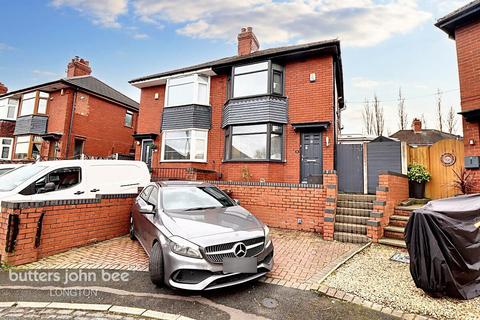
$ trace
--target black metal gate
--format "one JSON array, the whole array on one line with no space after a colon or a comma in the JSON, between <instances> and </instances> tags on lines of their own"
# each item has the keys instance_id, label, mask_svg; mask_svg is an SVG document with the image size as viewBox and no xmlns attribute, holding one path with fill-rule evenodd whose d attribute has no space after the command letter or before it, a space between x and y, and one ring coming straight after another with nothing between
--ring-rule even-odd
<instances>
[{"instance_id":1,"label":"black metal gate","mask_svg":"<svg viewBox=\"0 0 480 320\"><path fill-rule=\"evenodd\" d=\"M401 141L383 140L377 138L377 139L369 143L367 147L367 161L368 183L368 193L372 194L376 193L376 189L378 184L379 171L390 171L400 173L402 172L402 158Z\"/></svg>"},{"instance_id":2,"label":"black metal gate","mask_svg":"<svg viewBox=\"0 0 480 320\"><path fill-rule=\"evenodd\" d=\"M364 173L363 144L339 144L337 147L337 161L338 183L339 191L350 193L364 193Z\"/></svg>"}]
</instances>

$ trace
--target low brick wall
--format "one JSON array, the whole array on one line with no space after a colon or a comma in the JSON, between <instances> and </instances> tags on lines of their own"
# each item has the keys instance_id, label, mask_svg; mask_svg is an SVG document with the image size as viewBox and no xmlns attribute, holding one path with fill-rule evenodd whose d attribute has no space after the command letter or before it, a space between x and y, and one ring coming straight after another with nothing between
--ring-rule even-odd
<instances>
[{"instance_id":1,"label":"low brick wall","mask_svg":"<svg viewBox=\"0 0 480 320\"><path fill-rule=\"evenodd\" d=\"M395 207L402 201L408 199L409 193L408 179L406 175L393 172L380 172L379 181L376 192L376 198L370 218L367 222L367 235L374 242L378 242L378 239L383 238L384 227L388 225L390 217L394 214Z\"/></svg>"},{"instance_id":2,"label":"low brick wall","mask_svg":"<svg viewBox=\"0 0 480 320\"><path fill-rule=\"evenodd\" d=\"M324 185L308 184L270 183L248 182L209 181L210 183L215 184L220 188L231 192L231 197L240 200L242 206L249 210L263 222L269 226L287 229L324 233L324 216L326 205L326 196L329 189L336 190L336 173L324 174ZM327 229L333 233L333 221L332 228Z\"/></svg>"},{"instance_id":3,"label":"low brick wall","mask_svg":"<svg viewBox=\"0 0 480 320\"><path fill-rule=\"evenodd\" d=\"M18 265L33 262L47 256L66 251L73 248L117 237L128 233L131 208L136 194L124 194L122 195L104 195L94 199L84 199L34 202L2 202L0 218L0 258L2 262L11 265ZM18 232L16 237L14 225L18 218Z\"/></svg>"}]
</instances>

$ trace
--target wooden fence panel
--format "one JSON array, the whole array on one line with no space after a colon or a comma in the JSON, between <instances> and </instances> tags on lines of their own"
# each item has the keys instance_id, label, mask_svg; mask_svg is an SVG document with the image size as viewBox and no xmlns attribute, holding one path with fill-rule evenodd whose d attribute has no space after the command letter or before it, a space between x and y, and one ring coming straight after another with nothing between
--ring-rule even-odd
<instances>
[{"instance_id":1,"label":"wooden fence panel","mask_svg":"<svg viewBox=\"0 0 480 320\"><path fill-rule=\"evenodd\" d=\"M464 150L463 140L446 139L440 141L429 147L425 147L409 148L409 163L419 163L424 165L429 170L432 175L432 180L426 185L426 197L434 199L450 197L458 193L453 184L455 177L454 171L460 172L463 168ZM452 154L455 158L455 164L448 166L442 163L442 156L446 154Z\"/></svg>"}]
</instances>

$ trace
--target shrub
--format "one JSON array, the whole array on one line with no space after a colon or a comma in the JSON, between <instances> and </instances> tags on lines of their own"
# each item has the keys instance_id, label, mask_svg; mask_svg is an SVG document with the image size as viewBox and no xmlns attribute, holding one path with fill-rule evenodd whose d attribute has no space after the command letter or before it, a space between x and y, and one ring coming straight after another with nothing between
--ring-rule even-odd
<instances>
[{"instance_id":1,"label":"shrub","mask_svg":"<svg viewBox=\"0 0 480 320\"><path fill-rule=\"evenodd\" d=\"M414 163L408 166L408 171L407 175L409 180L414 181L418 183L421 183L430 181L431 177L431 175L425 167L426 166L424 166L420 164Z\"/></svg>"}]
</instances>

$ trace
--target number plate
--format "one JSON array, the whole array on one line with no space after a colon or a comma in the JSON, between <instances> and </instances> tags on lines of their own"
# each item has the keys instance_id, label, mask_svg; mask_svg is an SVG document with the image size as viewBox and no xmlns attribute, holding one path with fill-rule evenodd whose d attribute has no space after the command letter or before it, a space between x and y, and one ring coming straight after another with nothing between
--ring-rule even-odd
<instances>
[{"instance_id":1,"label":"number plate","mask_svg":"<svg viewBox=\"0 0 480 320\"><path fill-rule=\"evenodd\" d=\"M223 263L223 274L234 273L257 273L257 257L245 257L243 258L224 258Z\"/></svg>"}]
</instances>

